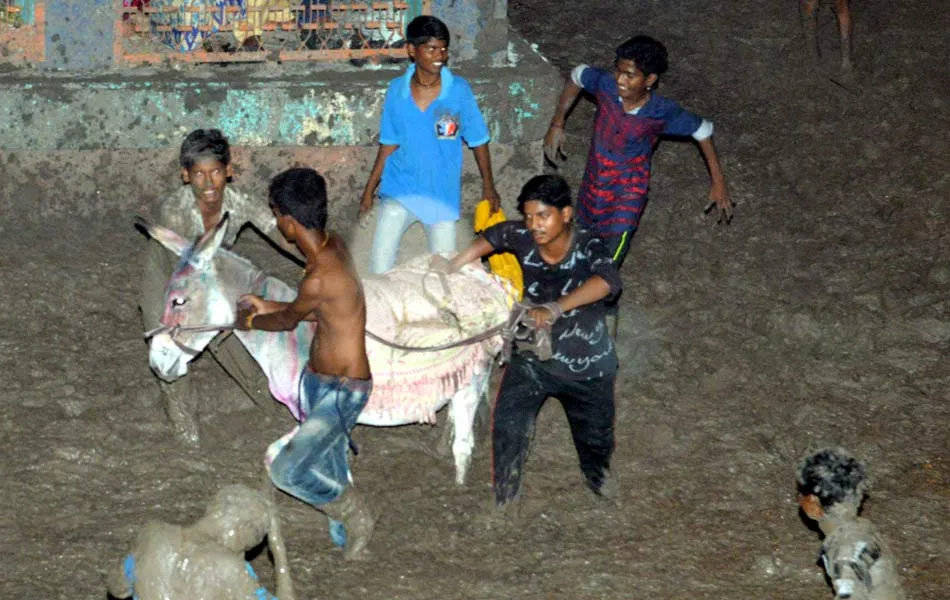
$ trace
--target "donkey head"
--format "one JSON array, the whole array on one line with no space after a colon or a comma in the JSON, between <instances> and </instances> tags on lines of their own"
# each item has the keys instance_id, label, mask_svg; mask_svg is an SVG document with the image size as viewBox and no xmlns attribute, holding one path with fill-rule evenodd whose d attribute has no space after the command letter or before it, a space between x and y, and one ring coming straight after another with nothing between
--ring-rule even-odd
<instances>
[{"instance_id":1,"label":"donkey head","mask_svg":"<svg viewBox=\"0 0 950 600\"><path fill-rule=\"evenodd\" d=\"M222 292L213 258L224 238L228 219L227 213L218 225L191 244L176 233L166 228L139 219L135 221L153 238L181 258L165 288L161 328L151 333L149 362L151 367L162 380L174 381L187 373L188 362L200 353L221 330L232 326L235 314L233 300L226 297Z\"/></svg>"}]
</instances>

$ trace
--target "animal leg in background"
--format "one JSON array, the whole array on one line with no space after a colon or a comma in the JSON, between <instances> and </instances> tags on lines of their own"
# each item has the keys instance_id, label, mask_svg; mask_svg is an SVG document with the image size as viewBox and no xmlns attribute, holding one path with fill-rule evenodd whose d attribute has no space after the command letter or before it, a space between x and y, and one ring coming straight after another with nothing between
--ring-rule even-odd
<instances>
[{"instance_id":1,"label":"animal leg in background","mask_svg":"<svg viewBox=\"0 0 950 600\"><path fill-rule=\"evenodd\" d=\"M160 326L164 305L164 289L169 277L176 267L176 257L157 242L149 240L143 259L143 271L139 302L144 328L150 330ZM198 405L197 390L193 380L180 380L169 383L157 378L161 399L161 403L173 433L178 440L193 447L199 445Z\"/></svg>"},{"instance_id":2,"label":"animal leg in background","mask_svg":"<svg viewBox=\"0 0 950 600\"><path fill-rule=\"evenodd\" d=\"M846 70L851 70L851 42L853 27L850 10L850 0L834 0L834 11L837 19L840 41L841 69ZM807 49L817 61L820 55L820 51L817 33L817 27L819 0L801 0L800 4Z\"/></svg>"},{"instance_id":3,"label":"animal leg in background","mask_svg":"<svg viewBox=\"0 0 950 600\"><path fill-rule=\"evenodd\" d=\"M806 49L811 55L813 59L817 60L820 56L820 50L817 37L817 12L819 0L801 0L800 5L805 38Z\"/></svg>"},{"instance_id":4,"label":"animal leg in background","mask_svg":"<svg viewBox=\"0 0 950 600\"><path fill-rule=\"evenodd\" d=\"M840 46L841 60L841 69L846 70L851 70L851 41L853 29L849 4L849 0L835 0L834 9L838 23L841 47Z\"/></svg>"}]
</instances>

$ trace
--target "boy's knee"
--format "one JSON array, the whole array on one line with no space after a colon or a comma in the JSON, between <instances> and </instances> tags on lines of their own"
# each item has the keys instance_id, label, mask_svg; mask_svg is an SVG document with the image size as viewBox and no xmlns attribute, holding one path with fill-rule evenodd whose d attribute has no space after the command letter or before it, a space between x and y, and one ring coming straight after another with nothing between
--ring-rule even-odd
<instances>
[{"instance_id":1,"label":"boy's knee","mask_svg":"<svg viewBox=\"0 0 950 600\"><path fill-rule=\"evenodd\" d=\"M300 479L301 471L299 461L293 460L288 450L292 450L291 446L292 440L277 457L275 457L269 468L270 479L275 486L284 491L289 491L294 489L297 485Z\"/></svg>"}]
</instances>

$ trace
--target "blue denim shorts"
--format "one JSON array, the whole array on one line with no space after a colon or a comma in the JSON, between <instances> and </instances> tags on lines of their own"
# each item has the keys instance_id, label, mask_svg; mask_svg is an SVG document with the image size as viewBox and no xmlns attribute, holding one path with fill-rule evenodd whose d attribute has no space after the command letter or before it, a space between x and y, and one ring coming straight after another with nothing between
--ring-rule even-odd
<instances>
[{"instance_id":1,"label":"blue denim shorts","mask_svg":"<svg viewBox=\"0 0 950 600\"><path fill-rule=\"evenodd\" d=\"M314 506L320 506L338 498L350 481L347 452L350 445L350 433L369 398L372 388L372 380L358 380L316 373L307 367L300 377L300 407L301 423L299 429L274 458L270 467L271 478L276 486L290 494Z\"/></svg>"}]
</instances>

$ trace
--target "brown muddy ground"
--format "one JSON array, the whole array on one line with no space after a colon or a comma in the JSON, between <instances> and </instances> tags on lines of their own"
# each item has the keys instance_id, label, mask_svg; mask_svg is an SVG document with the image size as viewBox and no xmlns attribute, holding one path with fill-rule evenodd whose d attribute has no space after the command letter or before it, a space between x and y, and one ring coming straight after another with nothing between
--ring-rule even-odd
<instances>
[{"instance_id":1,"label":"brown muddy ground","mask_svg":"<svg viewBox=\"0 0 950 600\"><path fill-rule=\"evenodd\" d=\"M287 496L280 503L300 598L774 598L824 597L829 592L815 561L819 539L797 516L793 466L806 448L842 444L868 461L875 482L865 513L878 523L899 555L906 586L914 598L946 599L950 573L950 448L948 441L950 290L950 159L946 25L950 6L940 0L855 2L856 74L850 81L836 73L832 15L823 12L822 39L828 52L818 68L804 60L794 2L659 0L619 3L515 0L511 22L564 72L579 61L609 65L613 47L633 32L646 31L667 42L672 64L660 90L713 119L730 186L738 205L733 225L719 228L701 214L708 183L699 153L689 144L665 142L656 154L652 199L625 270L615 470L624 483L623 508L609 507L583 489L564 418L555 401L541 415L527 474L525 518L518 528L489 532L482 519L489 497L489 453L482 442L467 486L455 488L451 460L432 452L440 432L421 426L389 430L358 428L355 476L381 513L371 562L347 565L328 541L324 518ZM290 416L253 407L208 359L200 360L194 373L207 393L202 410L203 450L181 450L166 431L133 303L141 241L124 216L111 223L60 222L24 227L0 224L0 262L5 276L0 348L3 492L0 507L0 545L5 551L0 598L105 598L104 571L121 556L139 524L151 518L190 523L219 485L257 482L262 449L290 426ZM568 124L570 160L562 170L575 185L579 179L593 109L582 103ZM254 257L270 255L253 239L238 247ZM266 583L273 579L265 556L253 560Z\"/></svg>"}]
</instances>

